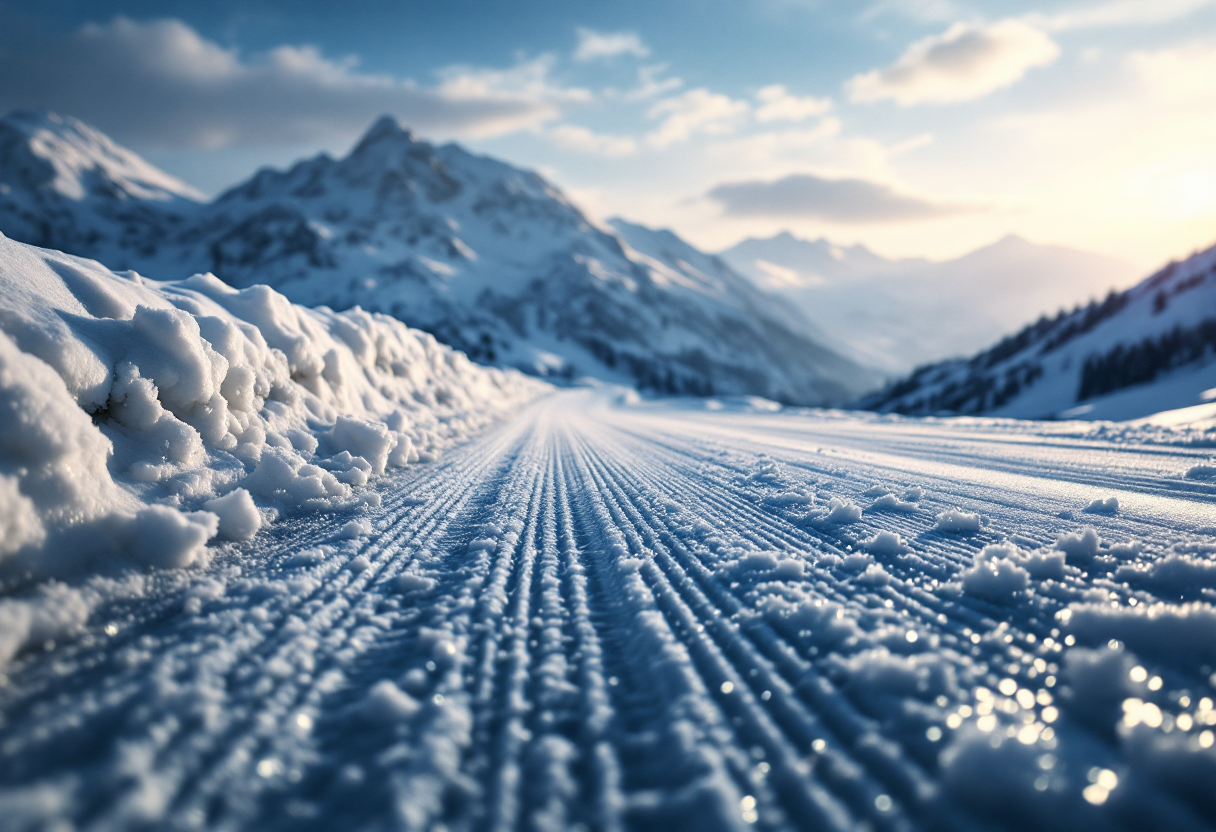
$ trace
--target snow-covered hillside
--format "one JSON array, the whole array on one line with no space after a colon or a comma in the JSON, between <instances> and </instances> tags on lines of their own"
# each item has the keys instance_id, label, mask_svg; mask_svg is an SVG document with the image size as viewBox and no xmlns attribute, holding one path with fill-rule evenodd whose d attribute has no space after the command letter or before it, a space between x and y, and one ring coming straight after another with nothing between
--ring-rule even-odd
<instances>
[{"instance_id":1,"label":"snow-covered hillside","mask_svg":"<svg viewBox=\"0 0 1216 832\"><path fill-rule=\"evenodd\" d=\"M811 327L719 264L707 272L654 258L624 243L612 229L597 227L541 176L466 151L455 144L432 146L385 117L375 124L345 159L336 160L323 154L282 171L265 170L206 205L178 205L184 200L146 199L132 189L123 192L123 204L139 207L82 237L56 225L43 228L0 219L0 229L14 238L35 241L99 259L108 265L176 278L209 271L237 288L266 282L299 304L380 310L427 331L478 360L563 379L589 375L665 392L752 394L808 405L842 401L874 388L876 376L811 338ZM14 191L45 192L45 182L28 185L0 158L0 178ZM75 134L101 138L77 122L60 121L61 144L81 145ZM74 197L79 204L97 201L88 191ZM45 115L41 132L55 122Z\"/></svg>"},{"instance_id":2,"label":"snow-covered hillside","mask_svg":"<svg viewBox=\"0 0 1216 832\"><path fill-rule=\"evenodd\" d=\"M949 361L923 367L863 402L868 408L912 414L947 412L1035 418L1129 419L1199 404L1216 394L1216 252L1215 246L1182 262L1172 263L1127 291L1117 292L1070 313L1043 318L967 360Z\"/></svg>"},{"instance_id":3,"label":"snow-covered hillside","mask_svg":"<svg viewBox=\"0 0 1216 832\"><path fill-rule=\"evenodd\" d=\"M188 185L162 171L79 120L46 112L16 111L0 119L0 230L12 239L90 256L103 255L117 251L149 252L182 227L205 197Z\"/></svg>"},{"instance_id":4,"label":"snow-covered hillside","mask_svg":"<svg viewBox=\"0 0 1216 832\"><path fill-rule=\"evenodd\" d=\"M429 457L551 388L519 373L475 366L465 356L385 315L303 309L264 285L237 290L208 275L163 284L132 273L116 274L93 262L21 244L0 235L0 592L10 594L28 582L124 565L187 566L206 561L210 538L247 539L279 511L350 510L380 498L360 488L389 469ZM44 607L10 599L0 606L0 664L23 643Z\"/></svg>"},{"instance_id":5,"label":"snow-covered hillside","mask_svg":"<svg viewBox=\"0 0 1216 832\"><path fill-rule=\"evenodd\" d=\"M891 373L903 374L921 364L972 353L990 343L994 333L1009 331L1047 312L1105 295L1111 289L1130 285L1136 276L1134 267L1123 261L1057 246L1036 245L1013 235L954 260L935 262L918 259L886 260L862 246L840 247L823 240L801 240L785 232L771 238L746 240L719 255L740 273L794 303L815 324L825 340L870 365Z\"/></svg>"}]
</instances>

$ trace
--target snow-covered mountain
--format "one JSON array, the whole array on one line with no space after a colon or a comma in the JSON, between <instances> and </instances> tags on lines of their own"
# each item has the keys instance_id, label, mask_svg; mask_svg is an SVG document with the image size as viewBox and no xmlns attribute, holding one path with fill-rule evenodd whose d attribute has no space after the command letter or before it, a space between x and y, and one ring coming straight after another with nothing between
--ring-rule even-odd
<instances>
[{"instance_id":1,"label":"snow-covered mountain","mask_svg":"<svg viewBox=\"0 0 1216 832\"><path fill-rule=\"evenodd\" d=\"M1173 262L1129 290L1109 293L1104 300L1052 317L1044 317L971 358L927 365L864 401L863 407L917 415L942 412L1037 418L1133 419L1166 410L1198 405L1216 396L1216 245L1181 262Z\"/></svg>"},{"instance_id":2,"label":"snow-covered mountain","mask_svg":"<svg viewBox=\"0 0 1216 832\"><path fill-rule=\"evenodd\" d=\"M1009 331L1047 311L1084 302L1130 284L1137 277L1133 266L1120 260L1056 246L1037 245L1012 235L952 261L934 262L918 259L887 260L861 246L838 247L825 240L803 241L785 232L769 239L747 239L719 255L760 287L774 291L798 305L826 340L864 362L897 375L921 364L975 352L991 341L994 334Z\"/></svg>"},{"instance_id":3,"label":"snow-covered mountain","mask_svg":"<svg viewBox=\"0 0 1216 832\"><path fill-rule=\"evenodd\" d=\"M797 237L786 230L767 238L747 238L718 255L735 269L763 287L777 291L823 286L895 272L905 272L928 265L928 261L920 259L889 260L871 251L863 245L838 246L823 238L808 240Z\"/></svg>"},{"instance_id":4,"label":"snow-covered mountain","mask_svg":"<svg viewBox=\"0 0 1216 832\"><path fill-rule=\"evenodd\" d=\"M150 253L184 226L186 217L193 215L205 198L192 187L162 171L79 120L46 112L16 111L0 120L0 228L8 237L35 245L93 256L109 254L115 250Z\"/></svg>"},{"instance_id":5,"label":"snow-covered mountain","mask_svg":"<svg viewBox=\"0 0 1216 832\"><path fill-rule=\"evenodd\" d=\"M666 234L633 233L632 245L612 229L597 226L541 176L451 145L432 146L387 117L378 121L344 159L321 154L283 171L266 169L207 204L196 204L187 189L78 122L45 115L10 117L9 121L40 124L20 135L53 158L69 147L79 182L122 183L100 189L59 187L54 180L25 174L41 157L18 146L0 160L0 177L36 219L42 200L91 217L83 237L74 223L41 225L0 216L0 229L11 237L93 257L116 269L132 269L170 279L210 271L235 287L267 283L299 304L386 311L481 360L558 378L592 376L664 392L754 394L801 404L841 402L874 388L878 376L813 340L811 325L722 264Z\"/></svg>"}]
</instances>

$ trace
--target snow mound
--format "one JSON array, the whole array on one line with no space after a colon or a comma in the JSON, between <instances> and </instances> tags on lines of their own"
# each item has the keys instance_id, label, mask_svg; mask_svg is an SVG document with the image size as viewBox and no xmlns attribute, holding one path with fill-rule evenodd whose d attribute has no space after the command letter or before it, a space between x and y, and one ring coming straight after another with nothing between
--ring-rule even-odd
<instances>
[{"instance_id":1,"label":"snow mound","mask_svg":"<svg viewBox=\"0 0 1216 832\"><path fill-rule=\"evenodd\" d=\"M1007 603L1026 592L1029 583L1030 573L1018 563L1019 553L1016 546L1009 544L995 544L984 547L976 556L973 565L961 573L960 580L965 594L995 603Z\"/></svg>"},{"instance_id":2,"label":"snow mound","mask_svg":"<svg viewBox=\"0 0 1216 832\"><path fill-rule=\"evenodd\" d=\"M860 507L850 501L833 497L826 506L813 512L811 516L811 522L816 525L827 526L851 524L860 520L862 515Z\"/></svg>"},{"instance_id":3,"label":"snow mound","mask_svg":"<svg viewBox=\"0 0 1216 832\"><path fill-rule=\"evenodd\" d=\"M979 532L981 525L981 519L978 514L968 513L960 510L952 509L939 513L936 518L935 530L955 534L967 534Z\"/></svg>"},{"instance_id":4,"label":"snow mound","mask_svg":"<svg viewBox=\"0 0 1216 832\"><path fill-rule=\"evenodd\" d=\"M1087 563L1098 555L1100 540L1096 531L1091 527L1086 527L1078 533L1066 533L1059 535L1055 543L1055 548L1064 553L1070 562Z\"/></svg>"},{"instance_id":5,"label":"snow mound","mask_svg":"<svg viewBox=\"0 0 1216 832\"><path fill-rule=\"evenodd\" d=\"M1112 496L1108 498L1097 498L1092 501L1081 511L1084 513L1112 515L1118 513L1119 505L1117 497Z\"/></svg>"},{"instance_id":6,"label":"snow mound","mask_svg":"<svg viewBox=\"0 0 1216 832\"><path fill-rule=\"evenodd\" d=\"M116 274L93 262L0 238L0 580L60 577L102 562L179 567L202 563L211 539L248 540L263 526L261 510L350 509L379 498L359 489L389 469L431 456L549 388L514 372L477 367L461 354L387 316L298 307L264 285L236 291L208 274L177 282L155 282L132 272Z\"/></svg>"},{"instance_id":7,"label":"snow mound","mask_svg":"<svg viewBox=\"0 0 1216 832\"><path fill-rule=\"evenodd\" d=\"M864 541L863 545L868 552L881 556L895 556L909 552L910 548L898 533L886 530L881 530L876 533L874 537Z\"/></svg>"},{"instance_id":8,"label":"snow mound","mask_svg":"<svg viewBox=\"0 0 1216 832\"><path fill-rule=\"evenodd\" d=\"M1203 480L1216 479L1216 464L1196 464L1188 469L1185 473L1185 477L1189 479Z\"/></svg>"}]
</instances>

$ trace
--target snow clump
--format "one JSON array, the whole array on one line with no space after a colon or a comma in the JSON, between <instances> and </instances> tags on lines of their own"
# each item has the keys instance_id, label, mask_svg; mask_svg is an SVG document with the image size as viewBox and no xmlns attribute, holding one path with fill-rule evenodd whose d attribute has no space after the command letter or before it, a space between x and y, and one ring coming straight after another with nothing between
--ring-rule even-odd
<instances>
[{"instance_id":1,"label":"snow clump","mask_svg":"<svg viewBox=\"0 0 1216 832\"><path fill-rule=\"evenodd\" d=\"M1086 527L1078 533L1067 533L1059 535L1055 543L1055 548L1063 552L1069 562L1087 563L1093 560L1098 554L1100 541L1096 530L1091 527Z\"/></svg>"},{"instance_id":2,"label":"snow clump","mask_svg":"<svg viewBox=\"0 0 1216 832\"><path fill-rule=\"evenodd\" d=\"M979 532L981 525L981 519L979 515L955 509L951 509L940 513L936 517L935 530L955 534L966 534Z\"/></svg>"},{"instance_id":3,"label":"snow clump","mask_svg":"<svg viewBox=\"0 0 1216 832\"><path fill-rule=\"evenodd\" d=\"M860 507L849 501L833 497L826 506L812 513L810 517L812 524L823 526L851 524L860 520L862 513Z\"/></svg>"},{"instance_id":4,"label":"snow clump","mask_svg":"<svg viewBox=\"0 0 1216 832\"><path fill-rule=\"evenodd\" d=\"M1190 467L1185 473L1185 478L1189 479L1202 480L1216 479L1216 461L1209 463L1201 463Z\"/></svg>"},{"instance_id":5,"label":"snow clump","mask_svg":"<svg viewBox=\"0 0 1216 832\"><path fill-rule=\"evenodd\" d=\"M911 549L898 533L885 530L876 532L875 536L863 542L863 546L868 552L880 556L894 556L906 553Z\"/></svg>"},{"instance_id":6,"label":"snow clump","mask_svg":"<svg viewBox=\"0 0 1216 832\"><path fill-rule=\"evenodd\" d=\"M1119 507L1119 503L1117 497L1112 496L1107 498L1096 498L1082 510L1083 513L1112 515L1118 513Z\"/></svg>"},{"instance_id":7,"label":"snow clump","mask_svg":"<svg viewBox=\"0 0 1216 832\"><path fill-rule=\"evenodd\" d=\"M1029 584L1030 573L1018 563L1020 554L1016 546L1010 543L986 545L976 556L972 566L960 573L960 580L964 594L995 603L1008 603L1025 592Z\"/></svg>"}]
</instances>

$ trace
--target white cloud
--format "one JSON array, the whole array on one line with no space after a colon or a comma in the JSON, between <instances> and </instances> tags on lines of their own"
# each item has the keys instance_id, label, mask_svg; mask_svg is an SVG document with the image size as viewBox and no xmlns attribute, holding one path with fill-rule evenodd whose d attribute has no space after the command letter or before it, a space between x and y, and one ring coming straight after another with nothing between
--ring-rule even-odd
<instances>
[{"instance_id":1,"label":"white cloud","mask_svg":"<svg viewBox=\"0 0 1216 832\"><path fill-rule=\"evenodd\" d=\"M683 80L677 77L661 78L668 68L666 64L642 66L638 70L638 86L626 92L622 97L625 101L640 101L656 97L663 94L674 91L683 85Z\"/></svg>"},{"instance_id":2,"label":"white cloud","mask_svg":"<svg viewBox=\"0 0 1216 832\"><path fill-rule=\"evenodd\" d=\"M915 43L892 65L854 77L846 85L853 101L869 103L891 98L903 107L924 103L946 103L970 100L1011 85L1021 79L1029 69L1051 63L1060 55L1060 49L1044 32L1022 21L1007 18L984 27L961 23L956 24L942 34Z\"/></svg>"},{"instance_id":3,"label":"white cloud","mask_svg":"<svg viewBox=\"0 0 1216 832\"><path fill-rule=\"evenodd\" d=\"M637 143L632 137L600 134L582 126L563 124L549 129L547 134L555 144L562 148L579 152L613 158L631 155L639 149Z\"/></svg>"},{"instance_id":4,"label":"white cloud","mask_svg":"<svg viewBox=\"0 0 1216 832\"><path fill-rule=\"evenodd\" d=\"M1213 5L1214 0L1114 0L1114 2L1098 4L1073 11L1052 15L1032 15L1027 19L1033 24L1052 31L1075 29L1165 23L1188 16L1194 12Z\"/></svg>"},{"instance_id":5,"label":"white cloud","mask_svg":"<svg viewBox=\"0 0 1216 832\"><path fill-rule=\"evenodd\" d=\"M1139 82L1163 99L1182 102L1191 101L1199 103L1205 100L1209 104L1216 99L1216 40L1186 44L1154 52L1142 51L1134 53L1129 57L1129 64Z\"/></svg>"},{"instance_id":6,"label":"white cloud","mask_svg":"<svg viewBox=\"0 0 1216 832\"><path fill-rule=\"evenodd\" d=\"M594 97L588 90L580 88L565 88L554 85L549 76L555 60L552 55L543 55L533 59L522 61L507 69L500 69L465 66L448 66L437 72L441 82L433 91L440 97L455 102L472 102L502 100L519 100L561 105L590 101Z\"/></svg>"},{"instance_id":7,"label":"white cloud","mask_svg":"<svg viewBox=\"0 0 1216 832\"><path fill-rule=\"evenodd\" d=\"M154 149L215 148L230 146L287 145L351 139L377 116L388 112L419 130L456 136L487 136L536 127L557 118L571 106L592 97L586 90L563 88L549 79L552 57L535 58L506 69L455 67L441 71L437 86L422 86L413 80L359 72L356 58L334 60L307 46L282 46L249 58L205 38L180 20L135 21L120 17L105 25L89 24L51 47L8 44L0 53L0 110L14 107L53 108L89 121L122 141Z\"/></svg>"},{"instance_id":8,"label":"white cloud","mask_svg":"<svg viewBox=\"0 0 1216 832\"><path fill-rule=\"evenodd\" d=\"M790 163L800 159L806 160L812 152L825 153L827 158L819 155L815 156L815 164L850 167L855 164L868 169L875 161L875 157L869 153L864 160L858 160L854 154L844 154L848 159L840 159L839 148L842 123L835 116L819 120L813 126L754 132L747 135L725 138L713 142L706 147L707 156L719 170L724 166L744 166L753 171L788 170Z\"/></svg>"},{"instance_id":9,"label":"white cloud","mask_svg":"<svg viewBox=\"0 0 1216 832\"><path fill-rule=\"evenodd\" d=\"M861 19L867 21L888 14L896 14L920 22L938 22L956 20L962 15L955 3L950 0L878 0L862 12Z\"/></svg>"},{"instance_id":10,"label":"white cloud","mask_svg":"<svg viewBox=\"0 0 1216 832\"><path fill-rule=\"evenodd\" d=\"M762 103L755 113L756 121L763 123L779 121L801 122L808 118L827 113L832 107L831 99L812 97L799 97L790 94L783 85L776 84L765 87L757 91L756 98Z\"/></svg>"},{"instance_id":11,"label":"white cloud","mask_svg":"<svg viewBox=\"0 0 1216 832\"><path fill-rule=\"evenodd\" d=\"M732 99L727 96L701 88L697 88L657 102L648 110L648 116L653 119L662 119L659 125L646 139L650 146L660 149L689 139L695 134L723 134L733 132L750 112L750 106L745 102Z\"/></svg>"},{"instance_id":12,"label":"white cloud","mask_svg":"<svg viewBox=\"0 0 1216 832\"><path fill-rule=\"evenodd\" d=\"M649 55L650 51L641 40L638 34L626 31L618 32L601 32L581 27L576 30L578 41L578 45L574 53L574 58L579 61L587 61L624 55L631 55L644 58Z\"/></svg>"}]
</instances>

